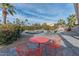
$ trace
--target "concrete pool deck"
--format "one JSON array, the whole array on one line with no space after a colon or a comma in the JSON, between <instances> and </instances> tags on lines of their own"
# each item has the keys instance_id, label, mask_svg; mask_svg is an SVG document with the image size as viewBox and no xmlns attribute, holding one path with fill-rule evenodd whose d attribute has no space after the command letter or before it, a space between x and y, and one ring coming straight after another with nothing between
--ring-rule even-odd
<instances>
[{"instance_id":1,"label":"concrete pool deck","mask_svg":"<svg viewBox=\"0 0 79 59\"><path fill-rule=\"evenodd\" d=\"M29 42L29 40L28 42L29 38L36 36L43 36L48 38L52 40L55 38L59 38L57 39L61 38L61 44L60 42L61 46L61 47L56 49L52 49L52 53L51 51L53 57L54 56L79 56L79 47L78 49L79 45L79 42L78 44L79 40L75 38L72 38L74 37L67 35L69 34L66 35L65 33L63 34L64 33L54 34L50 33L52 34L36 34L34 35L21 37L20 39L13 43L7 46L2 46L4 47L0 48L0 57L1 55L4 56L16 56L16 53L13 51L15 51L15 47L19 46L20 44L25 45L27 45L25 44Z\"/></svg>"}]
</instances>

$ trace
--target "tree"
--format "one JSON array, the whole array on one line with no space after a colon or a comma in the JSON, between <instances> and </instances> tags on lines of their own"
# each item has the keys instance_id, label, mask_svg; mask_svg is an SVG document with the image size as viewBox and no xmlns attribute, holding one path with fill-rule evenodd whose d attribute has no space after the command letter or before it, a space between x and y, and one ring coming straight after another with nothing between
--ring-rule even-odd
<instances>
[{"instance_id":1,"label":"tree","mask_svg":"<svg viewBox=\"0 0 79 59\"><path fill-rule=\"evenodd\" d=\"M55 31L58 27L58 23L55 23L53 27Z\"/></svg>"},{"instance_id":2,"label":"tree","mask_svg":"<svg viewBox=\"0 0 79 59\"><path fill-rule=\"evenodd\" d=\"M7 22L8 24L12 24L8 19Z\"/></svg>"},{"instance_id":3,"label":"tree","mask_svg":"<svg viewBox=\"0 0 79 59\"><path fill-rule=\"evenodd\" d=\"M53 27L47 24L48 23L43 23L42 26L43 29L48 31L49 32L52 28Z\"/></svg>"},{"instance_id":4,"label":"tree","mask_svg":"<svg viewBox=\"0 0 79 59\"><path fill-rule=\"evenodd\" d=\"M71 15L67 18L68 24L67 22L68 27L73 27L75 25L76 17L76 16L72 14L73 15Z\"/></svg>"},{"instance_id":5,"label":"tree","mask_svg":"<svg viewBox=\"0 0 79 59\"><path fill-rule=\"evenodd\" d=\"M7 14L11 14L13 16L15 12L14 10L14 6L8 3L2 3L1 5L0 3L0 8L1 6L2 10L3 22L5 25L6 23Z\"/></svg>"},{"instance_id":6,"label":"tree","mask_svg":"<svg viewBox=\"0 0 79 59\"><path fill-rule=\"evenodd\" d=\"M25 19L16 18L16 21L13 23L16 23L18 25L22 25L23 26L27 24L26 22L29 21L27 19L23 20Z\"/></svg>"},{"instance_id":7,"label":"tree","mask_svg":"<svg viewBox=\"0 0 79 59\"><path fill-rule=\"evenodd\" d=\"M22 24L21 23L20 19L18 18L17 17L15 23L18 25Z\"/></svg>"},{"instance_id":8,"label":"tree","mask_svg":"<svg viewBox=\"0 0 79 59\"><path fill-rule=\"evenodd\" d=\"M36 23L32 25L34 29L39 30L37 29L41 29L42 25L41 27L41 24Z\"/></svg>"},{"instance_id":9,"label":"tree","mask_svg":"<svg viewBox=\"0 0 79 59\"><path fill-rule=\"evenodd\" d=\"M25 19L26 23L28 20L29 19Z\"/></svg>"},{"instance_id":10,"label":"tree","mask_svg":"<svg viewBox=\"0 0 79 59\"><path fill-rule=\"evenodd\" d=\"M59 21L58 19L58 24L61 25L67 24L65 22L65 20L61 19Z\"/></svg>"},{"instance_id":11,"label":"tree","mask_svg":"<svg viewBox=\"0 0 79 59\"><path fill-rule=\"evenodd\" d=\"M25 19L24 23L27 25L28 23L28 19Z\"/></svg>"}]
</instances>

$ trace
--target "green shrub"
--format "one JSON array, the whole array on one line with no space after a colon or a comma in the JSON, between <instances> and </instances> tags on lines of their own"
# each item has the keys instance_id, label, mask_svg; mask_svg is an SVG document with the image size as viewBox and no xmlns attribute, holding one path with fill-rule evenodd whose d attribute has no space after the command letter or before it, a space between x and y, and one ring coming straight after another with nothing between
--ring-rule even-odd
<instances>
[{"instance_id":1,"label":"green shrub","mask_svg":"<svg viewBox=\"0 0 79 59\"><path fill-rule=\"evenodd\" d=\"M20 37L21 27L16 25L7 25L7 27L5 26L0 26L0 44L6 44L4 45L9 44L17 40L17 38L19 38Z\"/></svg>"},{"instance_id":2,"label":"green shrub","mask_svg":"<svg viewBox=\"0 0 79 59\"><path fill-rule=\"evenodd\" d=\"M13 35L15 35L14 32L7 30L8 31L3 30L0 30L0 44L9 44L18 39L17 38L16 36Z\"/></svg>"}]
</instances>

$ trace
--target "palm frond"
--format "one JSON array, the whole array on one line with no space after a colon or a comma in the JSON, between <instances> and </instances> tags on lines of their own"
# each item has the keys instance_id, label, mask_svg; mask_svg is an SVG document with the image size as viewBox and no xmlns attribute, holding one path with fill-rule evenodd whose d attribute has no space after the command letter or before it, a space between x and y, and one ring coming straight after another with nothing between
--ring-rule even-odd
<instances>
[{"instance_id":1,"label":"palm frond","mask_svg":"<svg viewBox=\"0 0 79 59\"><path fill-rule=\"evenodd\" d=\"M15 13L11 10L7 10L9 11L7 12L13 16L14 14Z\"/></svg>"}]
</instances>

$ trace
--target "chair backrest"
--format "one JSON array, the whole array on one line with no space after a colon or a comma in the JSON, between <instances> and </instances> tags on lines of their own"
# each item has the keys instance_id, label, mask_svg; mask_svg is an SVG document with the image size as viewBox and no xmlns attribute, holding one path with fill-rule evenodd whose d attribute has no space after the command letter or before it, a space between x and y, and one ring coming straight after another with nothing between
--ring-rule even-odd
<instances>
[{"instance_id":1,"label":"chair backrest","mask_svg":"<svg viewBox=\"0 0 79 59\"><path fill-rule=\"evenodd\" d=\"M59 48L61 45L61 38L58 36L57 36L54 41L53 43L54 47L55 48Z\"/></svg>"},{"instance_id":2,"label":"chair backrest","mask_svg":"<svg viewBox=\"0 0 79 59\"><path fill-rule=\"evenodd\" d=\"M59 48L60 46L60 40L56 40L58 39L54 40L53 42L48 44L48 47L51 48Z\"/></svg>"},{"instance_id":3,"label":"chair backrest","mask_svg":"<svg viewBox=\"0 0 79 59\"><path fill-rule=\"evenodd\" d=\"M42 48L38 48L34 50L34 55L37 56L42 56L43 49Z\"/></svg>"}]
</instances>

